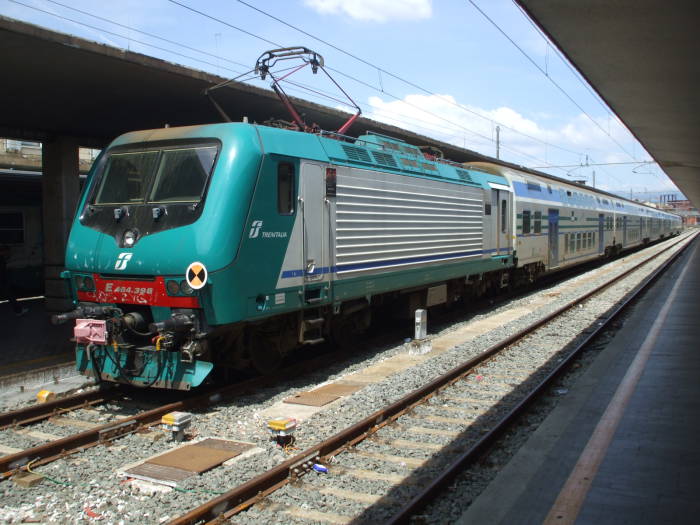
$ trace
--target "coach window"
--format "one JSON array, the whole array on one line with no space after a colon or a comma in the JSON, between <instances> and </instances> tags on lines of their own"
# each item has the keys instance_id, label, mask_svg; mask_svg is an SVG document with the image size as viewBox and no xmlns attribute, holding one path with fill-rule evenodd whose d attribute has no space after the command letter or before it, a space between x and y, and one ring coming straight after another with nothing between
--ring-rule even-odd
<instances>
[{"instance_id":1,"label":"coach window","mask_svg":"<svg viewBox=\"0 0 700 525\"><path fill-rule=\"evenodd\" d=\"M564 246L565 250L565 254L568 253L569 253L569 233L565 234Z\"/></svg>"},{"instance_id":2,"label":"coach window","mask_svg":"<svg viewBox=\"0 0 700 525\"><path fill-rule=\"evenodd\" d=\"M570 243L569 250L571 253L575 253L576 247L575 245L576 241L576 234L572 233L570 236Z\"/></svg>"},{"instance_id":3,"label":"coach window","mask_svg":"<svg viewBox=\"0 0 700 525\"><path fill-rule=\"evenodd\" d=\"M523 234L529 234L531 231L531 224L530 211L528 210L523 210L522 217L522 228Z\"/></svg>"},{"instance_id":4,"label":"coach window","mask_svg":"<svg viewBox=\"0 0 700 525\"><path fill-rule=\"evenodd\" d=\"M580 232L576 234L576 251L580 251L582 249L581 240L581 234Z\"/></svg>"},{"instance_id":5,"label":"coach window","mask_svg":"<svg viewBox=\"0 0 700 525\"><path fill-rule=\"evenodd\" d=\"M534 233L536 234L541 234L542 224L541 218L543 214L539 211L535 211L534 214Z\"/></svg>"},{"instance_id":6,"label":"coach window","mask_svg":"<svg viewBox=\"0 0 700 525\"><path fill-rule=\"evenodd\" d=\"M294 213L294 166L290 163L281 163L278 165L277 182L277 203L278 213L285 215L290 215Z\"/></svg>"},{"instance_id":7,"label":"coach window","mask_svg":"<svg viewBox=\"0 0 700 525\"><path fill-rule=\"evenodd\" d=\"M501 227L502 233L506 233L507 231L507 201L502 199L501 204Z\"/></svg>"}]
</instances>

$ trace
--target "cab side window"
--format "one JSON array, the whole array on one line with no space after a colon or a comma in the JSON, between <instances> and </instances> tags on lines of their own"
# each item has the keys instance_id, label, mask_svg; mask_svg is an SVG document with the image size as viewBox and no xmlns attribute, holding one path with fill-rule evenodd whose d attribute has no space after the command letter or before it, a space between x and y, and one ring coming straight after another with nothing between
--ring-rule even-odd
<instances>
[{"instance_id":1,"label":"cab side window","mask_svg":"<svg viewBox=\"0 0 700 525\"><path fill-rule=\"evenodd\" d=\"M294 166L290 163L281 163L278 165L277 178L277 205L278 213L285 215L290 215L294 213L295 180L294 173Z\"/></svg>"}]
</instances>

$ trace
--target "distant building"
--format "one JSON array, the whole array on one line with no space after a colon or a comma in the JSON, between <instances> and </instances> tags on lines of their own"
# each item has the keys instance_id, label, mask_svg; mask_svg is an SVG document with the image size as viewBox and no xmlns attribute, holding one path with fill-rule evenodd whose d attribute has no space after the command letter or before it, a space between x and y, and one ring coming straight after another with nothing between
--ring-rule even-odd
<instances>
[{"instance_id":1,"label":"distant building","mask_svg":"<svg viewBox=\"0 0 700 525\"><path fill-rule=\"evenodd\" d=\"M700 222L700 213L697 208L693 207L689 200L666 200L664 204L663 208L678 214L683 218L684 225L689 226L697 226Z\"/></svg>"},{"instance_id":2,"label":"distant building","mask_svg":"<svg viewBox=\"0 0 700 525\"><path fill-rule=\"evenodd\" d=\"M37 142L20 140L5 138L0 138L0 168L8 168L32 170L40 170L42 163L42 142ZM79 162L81 174L87 172L98 155L100 150L85 148L79 148Z\"/></svg>"}]
</instances>

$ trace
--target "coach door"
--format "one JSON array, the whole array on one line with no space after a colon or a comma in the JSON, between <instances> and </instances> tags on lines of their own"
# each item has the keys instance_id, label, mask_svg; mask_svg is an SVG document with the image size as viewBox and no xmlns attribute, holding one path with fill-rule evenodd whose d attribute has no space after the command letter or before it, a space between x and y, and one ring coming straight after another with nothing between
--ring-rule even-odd
<instances>
[{"instance_id":1,"label":"coach door","mask_svg":"<svg viewBox=\"0 0 700 525\"><path fill-rule=\"evenodd\" d=\"M492 187L492 206L495 216L494 250L493 255L507 255L510 251L511 221L511 193L507 186L501 186L507 189L496 189Z\"/></svg>"},{"instance_id":2,"label":"coach door","mask_svg":"<svg viewBox=\"0 0 700 525\"><path fill-rule=\"evenodd\" d=\"M558 209L548 209L548 242L549 268L554 268L559 265L558 260L559 232L559 213Z\"/></svg>"},{"instance_id":3,"label":"coach door","mask_svg":"<svg viewBox=\"0 0 700 525\"><path fill-rule=\"evenodd\" d=\"M321 281L328 272L328 215L325 194L325 187L324 168L318 164L304 163L301 168L301 193L300 206L302 213L303 230L302 255L302 267L304 271L304 278L306 282Z\"/></svg>"},{"instance_id":4,"label":"coach door","mask_svg":"<svg viewBox=\"0 0 700 525\"><path fill-rule=\"evenodd\" d=\"M599 214L598 221L599 219L598 230L598 253L601 254L604 252L604 224L605 218L604 214Z\"/></svg>"}]
</instances>

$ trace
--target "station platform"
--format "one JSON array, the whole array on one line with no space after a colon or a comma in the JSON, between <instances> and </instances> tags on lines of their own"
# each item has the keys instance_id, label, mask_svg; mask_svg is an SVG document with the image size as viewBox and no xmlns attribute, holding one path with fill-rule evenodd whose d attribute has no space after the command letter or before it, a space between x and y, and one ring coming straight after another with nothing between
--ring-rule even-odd
<instances>
[{"instance_id":1,"label":"station platform","mask_svg":"<svg viewBox=\"0 0 700 525\"><path fill-rule=\"evenodd\" d=\"M700 238L697 238L633 308L621 329L525 444L456 523L523 524L678 524L694 522L700 513L700 448L698 444L700 433L700 308Z\"/></svg>"},{"instance_id":2,"label":"station platform","mask_svg":"<svg viewBox=\"0 0 700 525\"><path fill-rule=\"evenodd\" d=\"M0 376L6 376L38 368L66 362L73 360L74 346L70 341L72 334L72 327L68 324L60 326L55 326L50 323L50 316L45 307L43 297L19 299L19 304L28 310L24 315L18 317L12 311L7 301L0 302L0 359Z\"/></svg>"}]
</instances>

